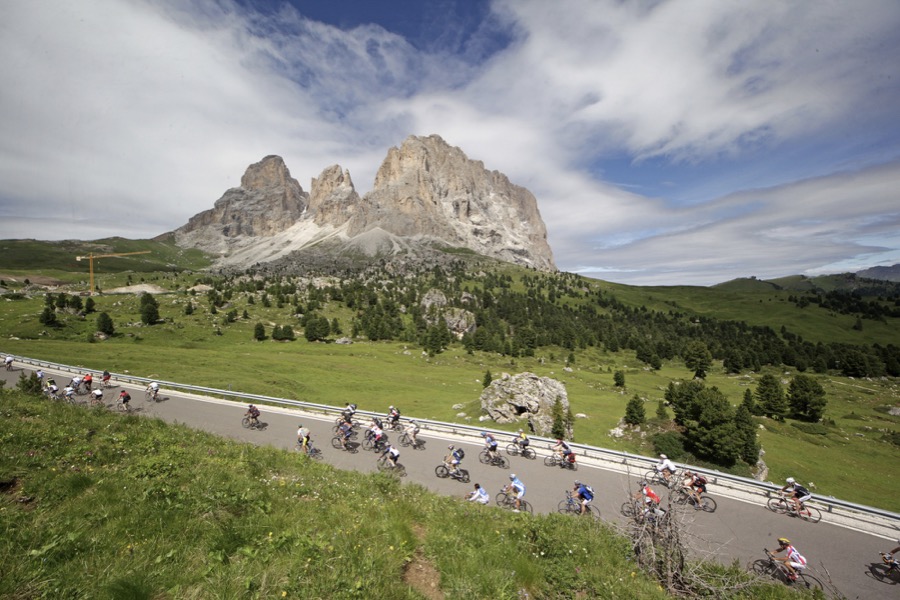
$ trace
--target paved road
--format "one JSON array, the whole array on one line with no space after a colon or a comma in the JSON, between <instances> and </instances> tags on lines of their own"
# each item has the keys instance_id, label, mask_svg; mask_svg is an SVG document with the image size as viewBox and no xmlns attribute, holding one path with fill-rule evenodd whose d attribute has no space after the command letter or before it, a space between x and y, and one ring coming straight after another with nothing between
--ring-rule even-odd
<instances>
[{"instance_id":1,"label":"paved road","mask_svg":"<svg viewBox=\"0 0 900 600\"><path fill-rule=\"evenodd\" d=\"M895 546L892 541L829 524L826 518L818 524L805 523L789 517L772 513L763 506L717 496L718 510L714 513L690 513L693 548L728 563L737 558L742 565L761 557L763 548L774 548L778 537L789 537L815 567L825 566L842 592L849 598L874 599L897 598L900 593L900 578L893 582L880 582L868 574L869 566L880 558L877 553ZM477 459L480 445L423 432L419 437L426 441L424 450L401 449L400 461L408 471L407 480L416 482L438 493L462 497L477 481L493 495L507 482L509 472L515 472L527 487L526 499L533 503L536 512L553 512L576 477L592 486L599 496L595 501L603 518L614 523L625 523L618 510L637 480L622 474L582 465L577 473L544 466L541 458L550 453L538 446L539 459L531 461L518 457L509 457L510 470L480 464ZM301 422L310 429L313 441L323 451L326 462L343 469L374 472L376 455L367 451L351 454L331 448L333 419L307 415L292 410L263 407L261 420L266 426L260 431L241 428L240 422L247 406L224 401L199 398L163 391L157 404L145 402L143 390L124 386L131 392L135 413L185 424L237 440L287 449L294 447L296 429ZM467 455L462 465L470 471L471 483L463 484L451 479L438 479L433 473L451 442L463 445ZM9 385L14 385L19 373L2 371ZM106 392L108 405L113 402L117 390Z\"/></svg>"}]
</instances>

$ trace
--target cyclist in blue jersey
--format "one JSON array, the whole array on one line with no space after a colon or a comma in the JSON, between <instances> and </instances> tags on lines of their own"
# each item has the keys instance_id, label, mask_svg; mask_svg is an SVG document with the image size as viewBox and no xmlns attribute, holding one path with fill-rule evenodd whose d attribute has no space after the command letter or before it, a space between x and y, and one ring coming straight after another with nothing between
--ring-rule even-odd
<instances>
[{"instance_id":1,"label":"cyclist in blue jersey","mask_svg":"<svg viewBox=\"0 0 900 600\"><path fill-rule=\"evenodd\" d=\"M509 474L510 483L502 490L508 494L515 494L515 512L519 512L521 504L521 499L524 497L526 489L524 484L518 478L515 473Z\"/></svg>"},{"instance_id":2,"label":"cyclist in blue jersey","mask_svg":"<svg viewBox=\"0 0 900 600\"><path fill-rule=\"evenodd\" d=\"M580 511L582 515L586 512L588 506L594 498L594 492L591 486L584 484L577 480L574 482L573 493L579 499L581 508Z\"/></svg>"}]
</instances>

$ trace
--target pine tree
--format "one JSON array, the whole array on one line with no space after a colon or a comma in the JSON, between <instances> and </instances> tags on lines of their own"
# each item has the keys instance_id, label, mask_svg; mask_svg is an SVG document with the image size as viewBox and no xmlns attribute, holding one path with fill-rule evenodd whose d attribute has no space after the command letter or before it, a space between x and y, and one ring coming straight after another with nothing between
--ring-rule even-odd
<instances>
[{"instance_id":1,"label":"pine tree","mask_svg":"<svg viewBox=\"0 0 900 600\"><path fill-rule=\"evenodd\" d=\"M258 322L254 328L254 336L253 334L254 339L258 341L262 341L266 339L265 329L263 324Z\"/></svg>"},{"instance_id":2,"label":"pine tree","mask_svg":"<svg viewBox=\"0 0 900 600\"><path fill-rule=\"evenodd\" d=\"M485 372L482 383L483 387L483 388L487 388L491 383L492 381L492 375L489 369Z\"/></svg>"},{"instance_id":3,"label":"pine tree","mask_svg":"<svg viewBox=\"0 0 900 600\"><path fill-rule=\"evenodd\" d=\"M643 402L636 393L626 405L624 420L625 423L631 425L640 425L646 422L646 416Z\"/></svg>"},{"instance_id":4,"label":"pine tree","mask_svg":"<svg viewBox=\"0 0 900 600\"><path fill-rule=\"evenodd\" d=\"M566 431L563 407L562 406L561 398L557 395L551 412L552 420L551 433L553 438L560 439L564 439L566 436Z\"/></svg>"},{"instance_id":5,"label":"pine tree","mask_svg":"<svg viewBox=\"0 0 900 600\"><path fill-rule=\"evenodd\" d=\"M39 318L39 322L43 325L50 327L56 327L59 323L56 316L55 310L50 306L45 306L41 313Z\"/></svg>"},{"instance_id":6,"label":"pine tree","mask_svg":"<svg viewBox=\"0 0 900 600\"><path fill-rule=\"evenodd\" d=\"M735 412L734 423L739 441L741 460L752 466L756 464L759 456L760 446L757 439L757 426L753 419L750 411L745 404L741 403Z\"/></svg>"},{"instance_id":7,"label":"pine tree","mask_svg":"<svg viewBox=\"0 0 900 600\"><path fill-rule=\"evenodd\" d=\"M686 346L683 352L683 359L687 368L693 371L695 379L704 379L708 371L712 364L712 356L706 344L699 340L692 340Z\"/></svg>"},{"instance_id":8,"label":"pine tree","mask_svg":"<svg viewBox=\"0 0 900 600\"><path fill-rule=\"evenodd\" d=\"M185 307L184 312L185 315L188 316L192 315L194 311L194 307L191 301L189 299L189 301Z\"/></svg>"},{"instance_id":9,"label":"pine tree","mask_svg":"<svg viewBox=\"0 0 900 600\"><path fill-rule=\"evenodd\" d=\"M113 321L109 315L105 312L101 312L97 318L96 325L97 331L110 336L114 335L115 330Z\"/></svg>"},{"instance_id":10,"label":"pine tree","mask_svg":"<svg viewBox=\"0 0 900 600\"><path fill-rule=\"evenodd\" d=\"M84 310L86 314L89 314L95 312L95 303L92 297L88 297L84 305Z\"/></svg>"},{"instance_id":11,"label":"pine tree","mask_svg":"<svg viewBox=\"0 0 900 600\"><path fill-rule=\"evenodd\" d=\"M158 304L155 298L151 294L145 293L141 295L140 302L140 312L142 322L146 325L152 325L159 321L160 317L158 309Z\"/></svg>"},{"instance_id":12,"label":"pine tree","mask_svg":"<svg viewBox=\"0 0 900 600\"><path fill-rule=\"evenodd\" d=\"M744 392L742 404L746 407L751 415L758 416L762 416L762 413L759 408L750 389L748 389Z\"/></svg>"},{"instance_id":13,"label":"pine tree","mask_svg":"<svg viewBox=\"0 0 900 600\"><path fill-rule=\"evenodd\" d=\"M656 411L656 418L661 421L669 421L669 415L665 405L665 400L659 400Z\"/></svg>"},{"instance_id":14,"label":"pine tree","mask_svg":"<svg viewBox=\"0 0 900 600\"><path fill-rule=\"evenodd\" d=\"M811 422L818 422L824 414L827 403L824 390L817 380L810 376L798 374L793 379L789 385L788 394L788 401L792 415L798 419Z\"/></svg>"},{"instance_id":15,"label":"pine tree","mask_svg":"<svg viewBox=\"0 0 900 600\"><path fill-rule=\"evenodd\" d=\"M772 374L765 374L760 379L757 385L756 392L757 403L762 414L771 418L782 421L788 412L788 404L781 384Z\"/></svg>"},{"instance_id":16,"label":"pine tree","mask_svg":"<svg viewBox=\"0 0 900 600\"><path fill-rule=\"evenodd\" d=\"M614 372L614 385L617 387L625 387L625 374L622 370L618 370Z\"/></svg>"}]
</instances>

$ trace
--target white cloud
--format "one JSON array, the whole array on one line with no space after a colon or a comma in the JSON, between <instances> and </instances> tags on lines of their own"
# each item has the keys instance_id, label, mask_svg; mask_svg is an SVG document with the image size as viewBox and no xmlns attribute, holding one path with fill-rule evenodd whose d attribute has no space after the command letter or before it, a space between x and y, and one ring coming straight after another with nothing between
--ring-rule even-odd
<instances>
[{"instance_id":1,"label":"white cloud","mask_svg":"<svg viewBox=\"0 0 900 600\"><path fill-rule=\"evenodd\" d=\"M169 1L64 0L0 4L0 75L5 85L0 106L0 237L72 238L105 236L150 237L179 226L238 183L244 168L268 154L280 154L303 186L334 162L350 169L359 191L366 192L387 149L409 135L436 134L536 194L558 265L565 269L622 274L614 280L647 283L711 283L741 275L811 271L858 260L880 261L897 250L896 215L886 182L895 182L900 152L900 72L893 57L900 53L900 6L892 0L865 0L857 3L708 1L496 0L491 20L467 39L468 55L419 52L402 38L374 25L345 30L307 20L290 7L269 18L224 0ZM710 202L697 183L690 207L641 195L601 180L605 159L624 156L636 161L660 160L715 170L716 188L734 192ZM481 63L473 62L500 26L513 33L512 44ZM762 191L740 192L747 184L736 165L752 156ZM788 167L795 156L812 165L805 175L833 175L798 183ZM78 234L50 221L78 222ZM643 188L663 189L663 174Z\"/></svg>"}]
</instances>

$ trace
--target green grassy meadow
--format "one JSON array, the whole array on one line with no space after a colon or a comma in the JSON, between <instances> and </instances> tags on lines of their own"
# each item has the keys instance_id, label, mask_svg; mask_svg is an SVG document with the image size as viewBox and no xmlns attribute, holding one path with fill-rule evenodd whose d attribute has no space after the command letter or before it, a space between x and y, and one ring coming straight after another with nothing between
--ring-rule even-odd
<instances>
[{"instance_id":1,"label":"green grassy meadow","mask_svg":"<svg viewBox=\"0 0 900 600\"><path fill-rule=\"evenodd\" d=\"M297 598L316 599L373 598L583 598L650 599L667 597L657 583L634 568L629 543L604 522L589 523L561 515L534 516L512 513L436 495L415 484L404 484L386 475L341 471L286 451L234 442L162 421L55 403L4 390L0 407L0 526L5 533L0 548L0 598L197 599ZM799 597L781 584L758 584L738 591L729 587L716 597L774 599ZM709 567L710 581L747 582L740 569Z\"/></svg>"}]
</instances>

